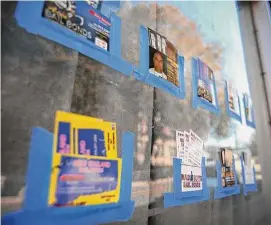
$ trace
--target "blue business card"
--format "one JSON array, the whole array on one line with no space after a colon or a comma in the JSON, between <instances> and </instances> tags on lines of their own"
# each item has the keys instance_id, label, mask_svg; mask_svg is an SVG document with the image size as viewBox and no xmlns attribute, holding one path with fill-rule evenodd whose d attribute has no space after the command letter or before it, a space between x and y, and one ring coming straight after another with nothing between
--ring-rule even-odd
<instances>
[{"instance_id":1,"label":"blue business card","mask_svg":"<svg viewBox=\"0 0 271 225\"><path fill-rule=\"evenodd\" d=\"M88 40L92 42L96 45L109 52L109 47L110 31L111 23L109 19L103 15L95 8L93 4L88 4L87 1L45 1L42 16L64 26L68 29L84 37Z\"/></svg>"},{"instance_id":2,"label":"blue business card","mask_svg":"<svg viewBox=\"0 0 271 225\"><path fill-rule=\"evenodd\" d=\"M70 123L66 122L59 122L58 125L57 143L57 153L66 154L67 154L71 153L70 134Z\"/></svg>"},{"instance_id":3,"label":"blue business card","mask_svg":"<svg viewBox=\"0 0 271 225\"><path fill-rule=\"evenodd\" d=\"M102 156L106 156L106 151L105 142L104 133L102 130L94 129L78 129L78 153L82 155Z\"/></svg>"},{"instance_id":4,"label":"blue business card","mask_svg":"<svg viewBox=\"0 0 271 225\"><path fill-rule=\"evenodd\" d=\"M96 159L89 159L81 158L70 156L62 156L60 164L57 169L59 169L57 180L57 185L55 195L56 202L53 204L56 206L71 204L73 201L81 196L89 196L102 193L116 190L118 185L118 160Z\"/></svg>"}]
</instances>

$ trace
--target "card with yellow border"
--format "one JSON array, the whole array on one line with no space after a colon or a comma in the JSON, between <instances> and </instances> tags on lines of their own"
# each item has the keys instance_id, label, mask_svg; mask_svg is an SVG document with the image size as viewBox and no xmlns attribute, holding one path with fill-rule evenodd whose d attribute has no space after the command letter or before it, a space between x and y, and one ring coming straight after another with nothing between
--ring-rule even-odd
<instances>
[{"instance_id":1,"label":"card with yellow border","mask_svg":"<svg viewBox=\"0 0 271 225\"><path fill-rule=\"evenodd\" d=\"M54 145L54 154L77 154L82 155L103 156L108 157L117 158L117 140L116 123L104 121L101 119L70 113L59 111L57 111L56 116L55 124Z\"/></svg>"},{"instance_id":2,"label":"card with yellow border","mask_svg":"<svg viewBox=\"0 0 271 225\"><path fill-rule=\"evenodd\" d=\"M54 140L53 157L55 153L64 154L71 154L75 153L75 130L73 126L75 122L75 124L79 121L82 123L90 123L93 121L102 121L101 119L85 116L80 115L61 111L57 111L56 114L55 119L54 136Z\"/></svg>"},{"instance_id":3,"label":"card with yellow border","mask_svg":"<svg viewBox=\"0 0 271 225\"><path fill-rule=\"evenodd\" d=\"M117 147L116 128L116 124L114 123L102 121L102 122L98 121L94 121L89 124L77 123L75 127L75 143L78 143L75 147L75 153L79 155L84 155L101 156L113 158L117 158Z\"/></svg>"},{"instance_id":4,"label":"card with yellow border","mask_svg":"<svg viewBox=\"0 0 271 225\"><path fill-rule=\"evenodd\" d=\"M51 179L51 183L49 191L49 205L58 207L65 206L92 205L112 203L118 202L120 189L122 160L102 157L93 156L63 155L59 154L54 158Z\"/></svg>"}]
</instances>

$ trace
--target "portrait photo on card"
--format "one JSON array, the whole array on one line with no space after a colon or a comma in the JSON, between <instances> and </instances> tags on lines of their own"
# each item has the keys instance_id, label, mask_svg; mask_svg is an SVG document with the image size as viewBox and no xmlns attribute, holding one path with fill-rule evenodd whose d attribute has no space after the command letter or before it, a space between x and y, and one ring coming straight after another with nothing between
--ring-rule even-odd
<instances>
[{"instance_id":1,"label":"portrait photo on card","mask_svg":"<svg viewBox=\"0 0 271 225\"><path fill-rule=\"evenodd\" d=\"M199 59L198 60L198 72L199 70L198 76L197 93L198 97L207 101L215 106L216 106L216 99L214 85L214 75L212 70L203 62Z\"/></svg>"},{"instance_id":2,"label":"portrait photo on card","mask_svg":"<svg viewBox=\"0 0 271 225\"><path fill-rule=\"evenodd\" d=\"M179 86L179 74L178 55L178 51L173 44L169 41L165 37L150 29L148 29L149 41L149 73L166 80L177 86Z\"/></svg>"},{"instance_id":3,"label":"portrait photo on card","mask_svg":"<svg viewBox=\"0 0 271 225\"><path fill-rule=\"evenodd\" d=\"M221 148L218 154L219 154L219 157L221 165L221 176L222 182L221 180L222 186L223 188L228 187L235 185L235 181L233 165L233 157L232 150L228 148Z\"/></svg>"},{"instance_id":4,"label":"portrait photo on card","mask_svg":"<svg viewBox=\"0 0 271 225\"><path fill-rule=\"evenodd\" d=\"M149 71L150 73L166 80L167 80L167 65L166 46L166 38L162 36L154 31L150 29L148 29L149 33Z\"/></svg>"}]
</instances>

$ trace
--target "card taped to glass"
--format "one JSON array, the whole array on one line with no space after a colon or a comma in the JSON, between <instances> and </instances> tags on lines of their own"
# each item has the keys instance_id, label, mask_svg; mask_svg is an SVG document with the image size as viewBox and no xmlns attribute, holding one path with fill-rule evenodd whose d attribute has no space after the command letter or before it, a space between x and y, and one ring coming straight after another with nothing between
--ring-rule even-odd
<instances>
[{"instance_id":1,"label":"card taped to glass","mask_svg":"<svg viewBox=\"0 0 271 225\"><path fill-rule=\"evenodd\" d=\"M118 202L119 198L121 177L121 171L122 163L121 159L109 159L104 157L84 156L80 156L62 155L58 154L53 163L49 193L49 205L58 207L65 206L90 205L113 203Z\"/></svg>"},{"instance_id":2,"label":"card taped to glass","mask_svg":"<svg viewBox=\"0 0 271 225\"><path fill-rule=\"evenodd\" d=\"M102 121L101 119L70 113L61 111L57 111L56 113L55 122L54 143L54 153L67 154L74 154L75 152L74 148L75 140L75 130L73 126L77 124L78 123L83 123L88 124L92 122L93 121Z\"/></svg>"},{"instance_id":3,"label":"card taped to glass","mask_svg":"<svg viewBox=\"0 0 271 225\"><path fill-rule=\"evenodd\" d=\"M43 9L42 16L47 19L54 22L79 35L88 41L89 41L103 49L109 52L110 35L111 23L110 19L101 14L95 5L90 3L90 1L45 1Z\"/></svg>"},{"instance_id":4,"label":"card taped to glass","mask_svg":"<svg viewBox=\"0 0 271 225\"><path fill-rule=\"evenodd\" d=\"M116 124L111 122L101 121L94 121L86 125L82 123L76 126L76 144L77 142L76 150L76 154L83 155L102 156L116 158L117 156L117 147Z\"/></svg>"}]
</instances>

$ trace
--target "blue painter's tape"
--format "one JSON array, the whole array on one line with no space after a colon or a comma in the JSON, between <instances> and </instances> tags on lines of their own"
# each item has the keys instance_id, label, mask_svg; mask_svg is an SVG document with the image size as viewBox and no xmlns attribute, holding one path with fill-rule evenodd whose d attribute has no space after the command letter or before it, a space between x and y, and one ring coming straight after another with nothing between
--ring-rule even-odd
<instances>
[{"instance_id":1,"label":"blue painter's tape","mask_svg":"<svg viewBox=\"0 0 271 225\"><path fill-rule=\"evenodd\" d=\"M215 188L214 199L218 199L234 195L240 194L240 185L237 184L237 176L235 168L235 162L233 157L233 169L235 181L235 184L231 187L227 187L223 188L222 186L221 169L221 165L220 161L217 161L216 165L217 181L217 187Z\"/></svg>"},{"instance_id":2,"label":"blue painter's tape","mask_svg":"<svg viewBox=\"0 0 271 225\"><path fill-rule=\"evenodd\" d=\"M228 93L227 82L225 82L225 99L226 111L229 117L230 117L240 122L241 124L242 122L241 109L240 98L238 95L238 105L240 114L237 113L231 110L230 108L228 98L229 100Z\"/></svg>"},{"instance_id":3,"label":"blue painter's tape","mask_svg":"<svg viewBox=\"0 0 271 225\"><path fill-rule=\"evenodd\" d=\"M51 171L52 149L53 135L49 132L41 128L34 128L32 134L31 144L27 177L26 179L27 185L24 202L22 210L8 214L2 217L2 224L7 225L34 225L38 224L43 225L95 225L103 223L108 223L118 221L128 221L132 216L134 211L135 205L134 201L131 201L131 190L133 165L134 139L134 134L130 132L124 132L122 140L122 161L123 161L120 199L118 203L90 206L66 207L57 208L55 207L48 207L48 196L49 182Z\"/></svg>"},{"instance_id":4,"label":"blue painter's tape","mask_svg":"<svg viewBox=\"0 0 271 225\"><path fill-rule=\"evenodd\" d=\"M120 194L120 202L126 202L130 201L131 197L131 193L133 173L133 156L135 140L135 134L131 132L124 132L122 136L122 163L122 176Z\"/></svg>"},{"instance_id":5,"label":"blue painter's tape","mask_svg":"<svg viewBox=\"0 0 271 225\"><path fill-rule=\"evenodd\" d=\"M143 81L144 81L146 76L148 76L149 70L149 55L148 36L148 32L146 28L142 26L140 26L140 60L139 67L134 69L134 75L138 80Z\"/></svg>"},{"instance_id":6,"label":"blue painter's tape","mask_svg":"<svg viewBox=\"0 0 271 225\"><path fill-rule=\"evenodd\" d=\"M65 27L50 20L46 18L42 17L42 12L44 4L44 1L33 1L29 2L25 1L19 1L15 12L15 16L19 26L24 28L31 33L40 35L48 39L56 42L79 52L104 64L130 77L133 73L133 65L128 62L124 61L121 57L121 20L114 14L111 15L111 19L109 52L95 45L95 44Z\"/></svg>"},{"instance_id":7,"label":"blue painter's tape","mask_svg":"<svg viewBox=\"0 0 271 225\"><path fill-rule=\"evenodd\" d=\"M82 206L74 208L75 207L59 208L48 208L41 210L24 210L7 215L2 218L2 225L38 225L36 224L44 225L91 225L95 224L96 225L104 223L108 223L118 221L124 221L128 220L132 216L134 209L134 202L130 201L126 202L114 204L109 204L105 206L96 206L86 207Z\"/></svg>"},{"instance_id":8,"label":"blue painter's tape","mask_svg":"<svg viewBox=\"0 0 271 225\"><path fill-rule=\"evenodd\" d=\"M251 127L255 129L256 127L255 122L254 111L252 107L251 108L252 113L251 111L252 115L252 121L248 120L246 113L245 114L245 118L247 126ZM243 97L243 103L245 109L245 94Z\"/></svg>"},{"instance_id":9,"label":"blue painter's tape","mask_svg":"<svg viewBox=\"0 0 271 225\"><path fill-rule=\"evenodd\" d=\"M147 84L165 91L166 92L180 99L184 99L186 95L185 89L184 76L184 57L178 55L179 75L179 82L180 86L177 86L170 82L162 78L156 76L150 73L149 72L149 50L148 35L148 31L145 27L141 26L140 29L140 62L139 67L135 68L134 70L134 74L135 78Z\"/></svg>"},{"instance_id":10,"label":"blue painter's tape","mask_svg":"<svg viewBox=\"0 0 271 225\"><path fill-rule=\"evenodd\" d=\"M174 206L181 206L183 205L195 203L209 200L210 196L209 190L207 186L206 168L205 165L205 158L202 158L202 190L198 191L196 191L182 192L181 177L181 168L182 166L181 159L174 158L173 161L173 192L171 193L164 193L164 207L167 208Z\"/></svg>"},{"instance_id":11,"label":"blue painter's tape","mask_svg":"<svg viewBox=\"0 0 271 225\"><path fill-rule=\"evenodd\" d=\"M249 192L257 192L258 190L256 178L255 168L253 166L254 182L253 184L246 184L245 169L244 161L242 156L240 157L241 161L242 171L243 187L243 193L246 197L247 196Z\"/></svg>"},{"instance_id":12,"label":"blue painter's tape","mask_svg":"<svg viewBox=\"0 0 271 225\"><path fill-rule=\"evenodd\" d=\"M49 206L48 205L49 188L51 170L52 160L53 138L53 134L42 128L34 128L32 131L32 135L29 155L29 159L26 180L27 187L26 189L24 202L22 207L26 210L37 210L42 209Z\"/></svg>"},{"instance_id":13,"label":"blue painter's tape","mask_svg":"<svg viewBox=\"0 0 271 225\"><path fill-rule=\"evenodd\" d=\"M215 77L213 81L214 93L215 101L215 105L202 98L198 97L198 89L197 91L199 77L198 74L199 74L199 70L198 63L197 59L193 58L192 59L192 85L193 95L192 104L193 108L198 108L200 107L205 109L217 115L218 116L220 112L220 110L218 104L217 92L216 88Z\"/></svg>"}]
</instances>

